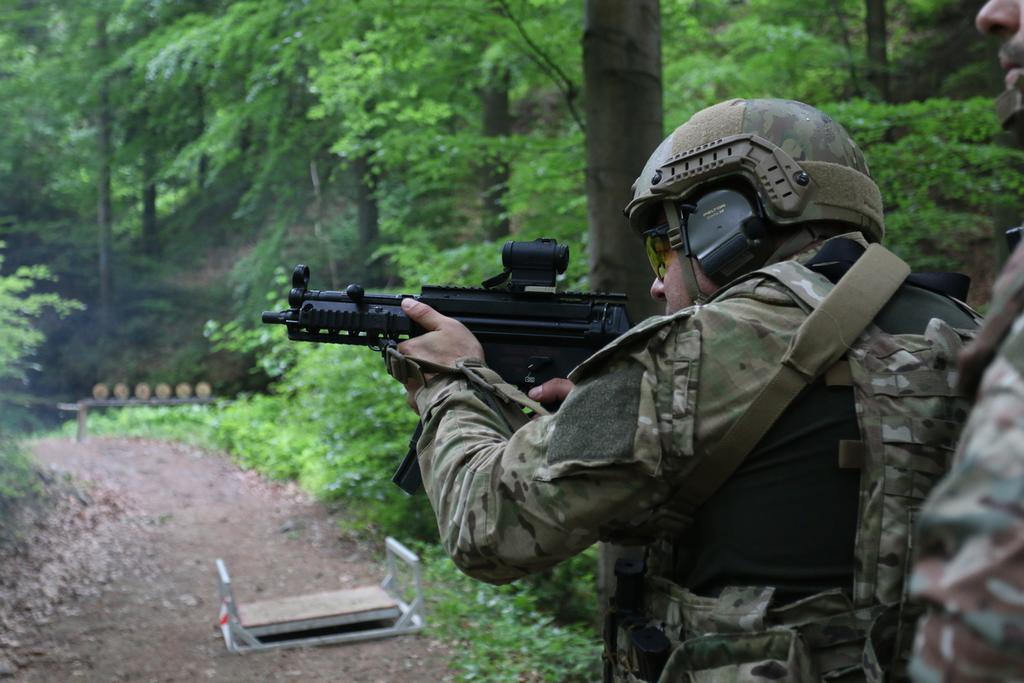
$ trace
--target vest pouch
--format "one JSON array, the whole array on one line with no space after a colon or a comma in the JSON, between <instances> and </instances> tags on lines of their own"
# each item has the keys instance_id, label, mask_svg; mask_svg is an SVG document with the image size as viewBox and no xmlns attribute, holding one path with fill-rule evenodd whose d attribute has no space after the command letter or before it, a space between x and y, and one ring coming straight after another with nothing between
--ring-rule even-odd
<instances>
[{"instance_id":1,"label":"vest pouch","mask_svg":"<svg viewBox=\"0 0 1024 683\"><path fill-rule=\"evenodd\" d=\"M609 625L615 629L613 640L615 655L611 671L618 674L605 679L629 683L655 683L664 669L666 661L672 649L672 643L659 625L634 616L615 620ZM609 644L606 637L606 653Z\"/></svg>"},{"instance_id":2,"label":"vest pouch","mask_svg":"<svg viewBox=\"0 0 1024 683\"><path fill-rule=\"evenodd\" d=\"M820 680L812 662L805 642L796 631L788 629L771 629L759 632L705 635L684 641L673 650L658 681L662 683L674 683L684 681L690 683L737 683L755 680L769 680L775 683L803 683Z\"/></svg>"},{"instance_id":3,"label":"vest pouch","mask_svg":"<svg viewBox=\"0 0 1024 683\"><path fill-rule=\"evenodd\" d=\"M922 611L917 605L897 604L885 608L872 623L864 649L863 664L865 680L869 683L909 683L909 677L906 670L909 650L917 619Z\"/></svg>"}]
</instances>

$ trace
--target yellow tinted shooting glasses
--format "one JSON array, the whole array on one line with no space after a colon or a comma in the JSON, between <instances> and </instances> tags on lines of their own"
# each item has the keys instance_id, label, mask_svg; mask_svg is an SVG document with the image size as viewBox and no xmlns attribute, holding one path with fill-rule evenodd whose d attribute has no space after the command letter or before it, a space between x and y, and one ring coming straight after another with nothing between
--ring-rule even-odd
<instances>
[{"instance_id":1,"label":"yellow tinted shooting glasses","mask_svg":"<svg viewBox=\"0 0 1024 683\"><path fill-rule=\"evenodd\" d=\"M673 250L668 236L669 224L665 223L642 232L649 261L657 278L663 280L667 271L670 254Z\"/></svg>"}]
</instances>

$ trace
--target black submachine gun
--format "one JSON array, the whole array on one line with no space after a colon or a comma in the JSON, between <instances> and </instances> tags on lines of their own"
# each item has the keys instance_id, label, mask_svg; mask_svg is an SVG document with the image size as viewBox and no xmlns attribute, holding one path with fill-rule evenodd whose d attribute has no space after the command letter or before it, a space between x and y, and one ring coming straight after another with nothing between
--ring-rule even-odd
<instances>
[{"instance_id":1,"label":"black submachine gun","mask_svg":"<svg viewBox=\"0 0 1024 683\"><path fill-rule=\"evenodd\" d=\"M366 293L361 285L351 284L343 291L309 290L310 269L300 264L293 271L288 310L263 312L262 323L286 325L289 340L366 346L380 352L406 338L425 333L401 311L400 301L407 296L424 302L446 316L459 320L477 337L483 347L487 364L507 381L525 391L552 378L564 377L588 356L629 329L625 294L566 292L555 291L556 275L565 271L569 258L569 248L551 239L539 239L532 242L506 242L502 250L503 273L484 281L481 288L426 285L418 296ZM410 450L392 480L409 494L416 492L422 484L415 448L422 426L418 426L410 444Z\"/></svg>"}]
</instances>

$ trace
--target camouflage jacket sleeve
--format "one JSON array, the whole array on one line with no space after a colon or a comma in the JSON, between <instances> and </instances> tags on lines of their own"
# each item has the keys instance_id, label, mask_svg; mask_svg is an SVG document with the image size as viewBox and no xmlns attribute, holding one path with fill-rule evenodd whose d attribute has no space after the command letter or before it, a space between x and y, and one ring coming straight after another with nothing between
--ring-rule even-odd
<instances>
[{"instance_id":1,"label":"camouflage jacket sleeve","mask_svg":"<svg viewBox=\"0 0 1024 683\"><path fill-rule=\"evenodd\" d=\"M912 594L926 604L926 611L919 624L911 672L917 681L990 681L1019 680L1024 672L1024 372L1024 317L1020 317L997 357L983 376L978 400L965 429L952 471L932 493L922 513L918 528L918 556L911 584Z\"/></svg>"},{"instance_id":2,"label":"camouflage jacket sleeve","mask_svg":"<svg viewBox=\"0 0 1024 683\"><path fill-rule=\"evenodd\" d=\"M436 379L416 395L425 430L418 444L424 484L435 510L442 541L457 565L473 577L492 582L505 582L552 565L601 540L645 542L655 530L667 531L674 522L672 495L676 485L713 446L736 417L743 412L773 372L805 314L775 285L750 280L731 298L667 317L650 319L584 363L571 376L578 385L556 414L539 418L513 432L491 400L459 379Z\"/></svg>"}]
</instances>

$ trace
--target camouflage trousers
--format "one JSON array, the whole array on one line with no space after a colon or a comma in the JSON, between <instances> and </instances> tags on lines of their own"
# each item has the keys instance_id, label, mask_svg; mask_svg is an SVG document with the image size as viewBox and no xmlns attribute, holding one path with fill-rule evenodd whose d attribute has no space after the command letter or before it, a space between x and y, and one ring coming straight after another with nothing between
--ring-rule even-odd
<instances>
[{"instance_id":1,"label":"camouflage trousers","mask_svg":"<svg viewBox=\"0 0 1024 683\"><path fill-rule=\"evenodd\" d=\"M634 616L612 620L613 635L606 632L606 670L611 680L631 683L641 681L712 683L735 683L768 680L783 683L826 681L840 683L891 683L906 680L902 663L910 645L915 614L901 614L900 605L855 608L849 597L837 589L779 606L773 606L774 588L729 588L716 598L701 597L667 580L655 577L645 580L643 619ZM668 638L669 650L654 661L638 635L653 629L658 629Z\"/></svg>"}]
</instances>

